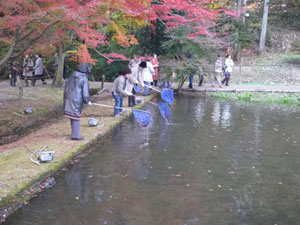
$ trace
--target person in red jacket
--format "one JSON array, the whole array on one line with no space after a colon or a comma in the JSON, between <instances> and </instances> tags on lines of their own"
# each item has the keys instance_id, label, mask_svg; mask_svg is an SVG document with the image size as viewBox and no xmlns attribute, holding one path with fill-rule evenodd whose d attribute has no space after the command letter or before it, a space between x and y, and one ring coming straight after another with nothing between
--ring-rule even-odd
<instances>
[{"instance_id":1,"label":"person in red jacket","mask_svg":"<svg viewBox=\"0 0 300 225\"><path fill-rule=\"evenodd\" d=\"M157 86L158 80L158 71L159 63L158 58L156 54L154 54L152 58L151 56L151 62L154 68L155 73L153 74L153 78L154 86Z\"/></svg>"}]
</instances>

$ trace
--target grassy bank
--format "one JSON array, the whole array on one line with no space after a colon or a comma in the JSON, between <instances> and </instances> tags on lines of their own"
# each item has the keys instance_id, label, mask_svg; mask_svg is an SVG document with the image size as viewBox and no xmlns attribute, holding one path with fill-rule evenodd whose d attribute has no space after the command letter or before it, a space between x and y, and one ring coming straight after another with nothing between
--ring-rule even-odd
<instances>
[{"instance_id":1,"label":"grassy bank","mask_svg":"<svg viewBox=\"0 0 300 225\"><path fill-rule=\"evenodd\" d=\"M216 92L210 94L212 97L220 99L227 99L240 101L247 102L268 103L271 104L273 103L278 104L291 105L296 106L300 106L300 94L292 94L272 93L255 93L251 92L233 93Z\"/></svg>"}]
</instances>

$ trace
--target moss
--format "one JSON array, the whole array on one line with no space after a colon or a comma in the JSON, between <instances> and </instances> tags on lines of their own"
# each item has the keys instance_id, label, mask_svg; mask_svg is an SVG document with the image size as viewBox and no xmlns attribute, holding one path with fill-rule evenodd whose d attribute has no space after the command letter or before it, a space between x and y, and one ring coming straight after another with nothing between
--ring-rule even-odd
<instances>
[{"instance_id":1,"label":"moss","mask_svg":"<svg viewBox=\"0 0 300 225\"><path fill-rule=\"evenodd\" d=\"M225 99L236 100L246 102L256 102L278 104L288 105L299 106L300 98L299 94L282 94L274 93L276 94L266 93L250 93L246 92L244 93L212 93L211 96L215 98L221 99Z\"/></svg>"}]
</instances>

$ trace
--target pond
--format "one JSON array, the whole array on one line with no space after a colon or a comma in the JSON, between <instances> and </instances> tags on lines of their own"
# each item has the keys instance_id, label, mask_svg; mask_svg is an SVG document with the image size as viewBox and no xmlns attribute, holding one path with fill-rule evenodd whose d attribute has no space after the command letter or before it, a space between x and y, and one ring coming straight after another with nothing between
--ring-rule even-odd
<instances>
[{"instance_id":1,"label":"pond","mask_svg":"<svg viewBox=\"0 0 300 225\"><path fill-rule=\"evenodd\" d=\"M150 128L143 128L131 118L117 127L111 135L77 160L68 170L61 173L56 177L56 185L30 201L30 204L20 209L3 224L17 225L77 225L81 224L88 225L212 225L293 225L300 224L300 152L299 137L300 114L298 109L291 108L215 100L208 97L178 97L172 107L172 121L167 125L155 106L149 104L144 107L153 114Z\"/></svg>"}]
</instances>

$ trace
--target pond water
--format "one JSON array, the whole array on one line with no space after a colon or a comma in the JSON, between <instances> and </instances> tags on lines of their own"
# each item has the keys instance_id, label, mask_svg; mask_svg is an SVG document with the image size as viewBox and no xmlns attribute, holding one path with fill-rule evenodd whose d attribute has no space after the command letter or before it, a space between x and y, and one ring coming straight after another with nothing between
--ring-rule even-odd
<instances>
[{"instance_id":1,"label":"pond water","mask_svg":"<svg viewBox=\"0 0 300 225\"><path fill-rule=\"evenodd\" d=\"M124 122L114 130L113 134L104 141L95 146L85 157L78 158L78 162L56 177L56 185L30 201L31 203L18 211L3 224L24 225L140 225L248 225L300 225L300 138L300 113L297 109L213 100L208 97L179 97L172 106L172 124L167 124L153 105L144 106L154 115L149 129L143 128L132 119Z\"/></svg>"}]
</instances>

